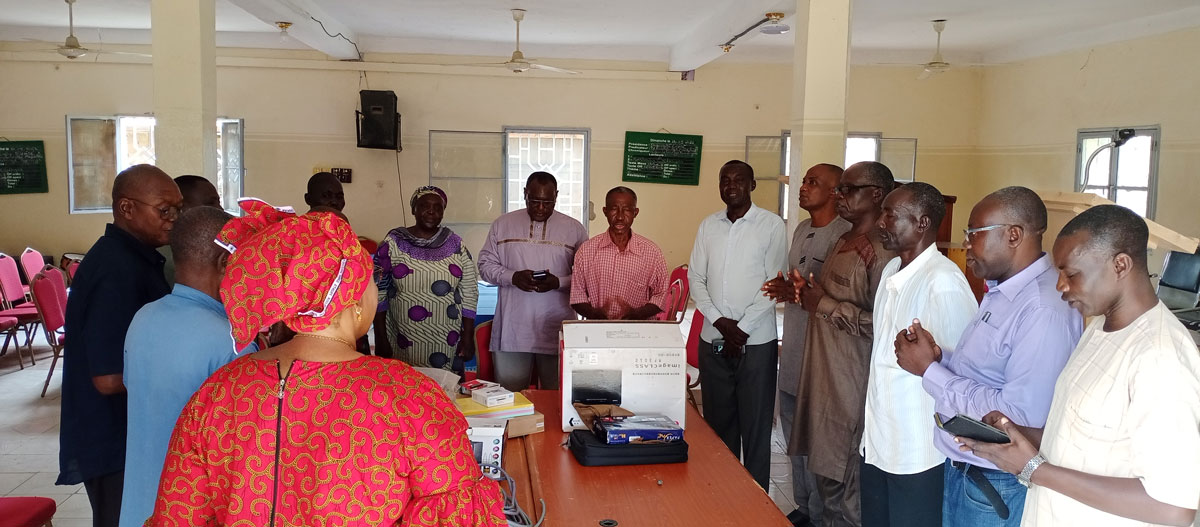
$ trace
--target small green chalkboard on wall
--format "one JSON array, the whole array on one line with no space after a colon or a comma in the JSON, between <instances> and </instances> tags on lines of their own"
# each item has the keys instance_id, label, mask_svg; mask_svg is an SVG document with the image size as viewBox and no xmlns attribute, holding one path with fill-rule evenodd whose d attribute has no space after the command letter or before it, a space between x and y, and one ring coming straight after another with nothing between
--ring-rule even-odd
<instances>
[{"instance_id":1,"label":"small green chalkboard on wall","mask_svg":"<svg viewBox=\"0 0 1200 527\"><path fill-rule=\"evenodd\" d=\"M629 182L658 183L686 185L699 185L702 136L677 134L638 132L626 131L622 181Z\"/></svg>"},{"instance_id":2,"label":"small green chalkboard on wall","mask_svg":"<svg viewBox=\"0 0 1200 527\"><path fill-rule=\"evenodd\" d=\"M48 192L48 182L43 141L10 141L0 140L0 194L13 194L44 193Z\"/></svg>"}]
</instances>

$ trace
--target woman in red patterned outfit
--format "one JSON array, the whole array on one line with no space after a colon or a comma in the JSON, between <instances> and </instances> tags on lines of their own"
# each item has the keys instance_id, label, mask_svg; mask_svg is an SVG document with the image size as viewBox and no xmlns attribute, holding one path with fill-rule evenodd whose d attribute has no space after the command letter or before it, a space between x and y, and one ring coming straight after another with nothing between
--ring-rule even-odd
<instances>
[{"instance_id":1,"label":"woman in red patterned outfit","mask_svg":"<svg viewBox=\"0 0 1200 527\"><path fill-rule=\"evenodd\" d=\"M353 342L368 331L377 301L370 256L363 250L349 224L332 213L317 212L298 217L254 200L241 203L249 216L230 221L216 241L232 252L220 290L239 350L261 329L281 320L298 334L292 341L233 361L210 377L182 411L172 438L153 515L145 525L298 526L505 526L497 484L482 476L466 437L466 422L440 387L404 363L356 353Z\"/></svg>"}]
</instances>

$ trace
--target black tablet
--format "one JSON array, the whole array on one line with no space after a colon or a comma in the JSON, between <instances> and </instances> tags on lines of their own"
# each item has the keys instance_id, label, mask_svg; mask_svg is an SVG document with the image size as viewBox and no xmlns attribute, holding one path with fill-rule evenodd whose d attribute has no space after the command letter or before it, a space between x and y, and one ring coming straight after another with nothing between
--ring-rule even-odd
<instances>
[{"instance_id":1,"label":"black tablet","mask_svg":"<svg viewBox=\"0 0 1200 527\"><path fill-rule=\"evenodd\" d=\"M1004 431L965 415L959 414L945 421L942 416L935 412L934 416L935 422L939 428L951 434L989 443L1009 443L1010 439Z\"/></svg>"}]
</instances>

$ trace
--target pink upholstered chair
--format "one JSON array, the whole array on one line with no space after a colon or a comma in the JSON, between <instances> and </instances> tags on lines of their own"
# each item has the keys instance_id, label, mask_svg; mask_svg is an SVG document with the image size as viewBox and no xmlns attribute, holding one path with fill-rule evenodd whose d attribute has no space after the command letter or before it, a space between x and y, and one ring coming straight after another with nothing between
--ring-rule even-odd
<instances>
[{"instance_id":1,"label":"pink upholstered chair","mask_svg":"<svg viewBox=\"0 0 1200 527\"><path fill-rule=\"evenodd\" d=\"M53 353L52 362L41 395L44 397L58 360L61 356L65 343L65 335L62 330L65 323L66 294L61 271L54 267L48 265L46 270L35 275L31 283L31 288L34 298L34 302L41 318L46 340L52 349Z\"/></svg>"},{"instance_id":2,"label":"pink upholstered chair","mask_svg":"<svg viewBox=\"0 0 1200 527\"><path fill-rule=\"evenodd\" d=\"M678 322L682 322L684 312L685 312L690 292L687 274L688 266L684 263L672 271L666 298L666 308L662 314L662 320L668 320Z\"/></svg>"},{"instance_id":3,"label":"pink upholstered chair","mask_svg":"<svg viewBox=\"0 0 1200 527\"><path fill-rule=\"evenodd\" d=\"M51 521L56 511L56 503L54 499L43 497L0 497L0 527L52 527Z\"/></svg>"},{"instance_id":4,"label":"pink upholstered chair","mask_svg":"<svg viewBox=\"0 0 1200 527\"><path fill-rule=\"evenodd\" d=\"M33 276L41 270L45 264L43 256L40 252L28 246L22 253L20 257L21 268L24 272L27 283L31 283Z\"/></svg>"},{"instance_id":5,"label":"pink upholstered chair","mask_svg":"<svg viewBox=\"0 0 1200 527\"><path fill-rule=\"evenodd\" d=\"M32 303L26 301L25 287L21 284L16 261L6 254L0 252L0 317L10 317L18 319L18 325L25 333L26 339L25 346L30 347L33 335L40 320L36 309Z\"/></svg>"}]
</instances>

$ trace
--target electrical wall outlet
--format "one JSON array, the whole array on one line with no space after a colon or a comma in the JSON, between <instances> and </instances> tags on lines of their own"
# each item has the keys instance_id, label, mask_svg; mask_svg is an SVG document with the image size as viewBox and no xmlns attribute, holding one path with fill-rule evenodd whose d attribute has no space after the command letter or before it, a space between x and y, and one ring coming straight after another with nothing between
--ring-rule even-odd
<instances>
[{"instance_id":1,"label":"electrical wall outlet","mask_svg":"<svg viewBox=\"0 0 1200 527\"><path fill-rule=\"evenodd\" d=\"M352 169L348 168L332 168L329 170L342 184L348 184L352 182Z\"/></svg>"}]
</instances>

